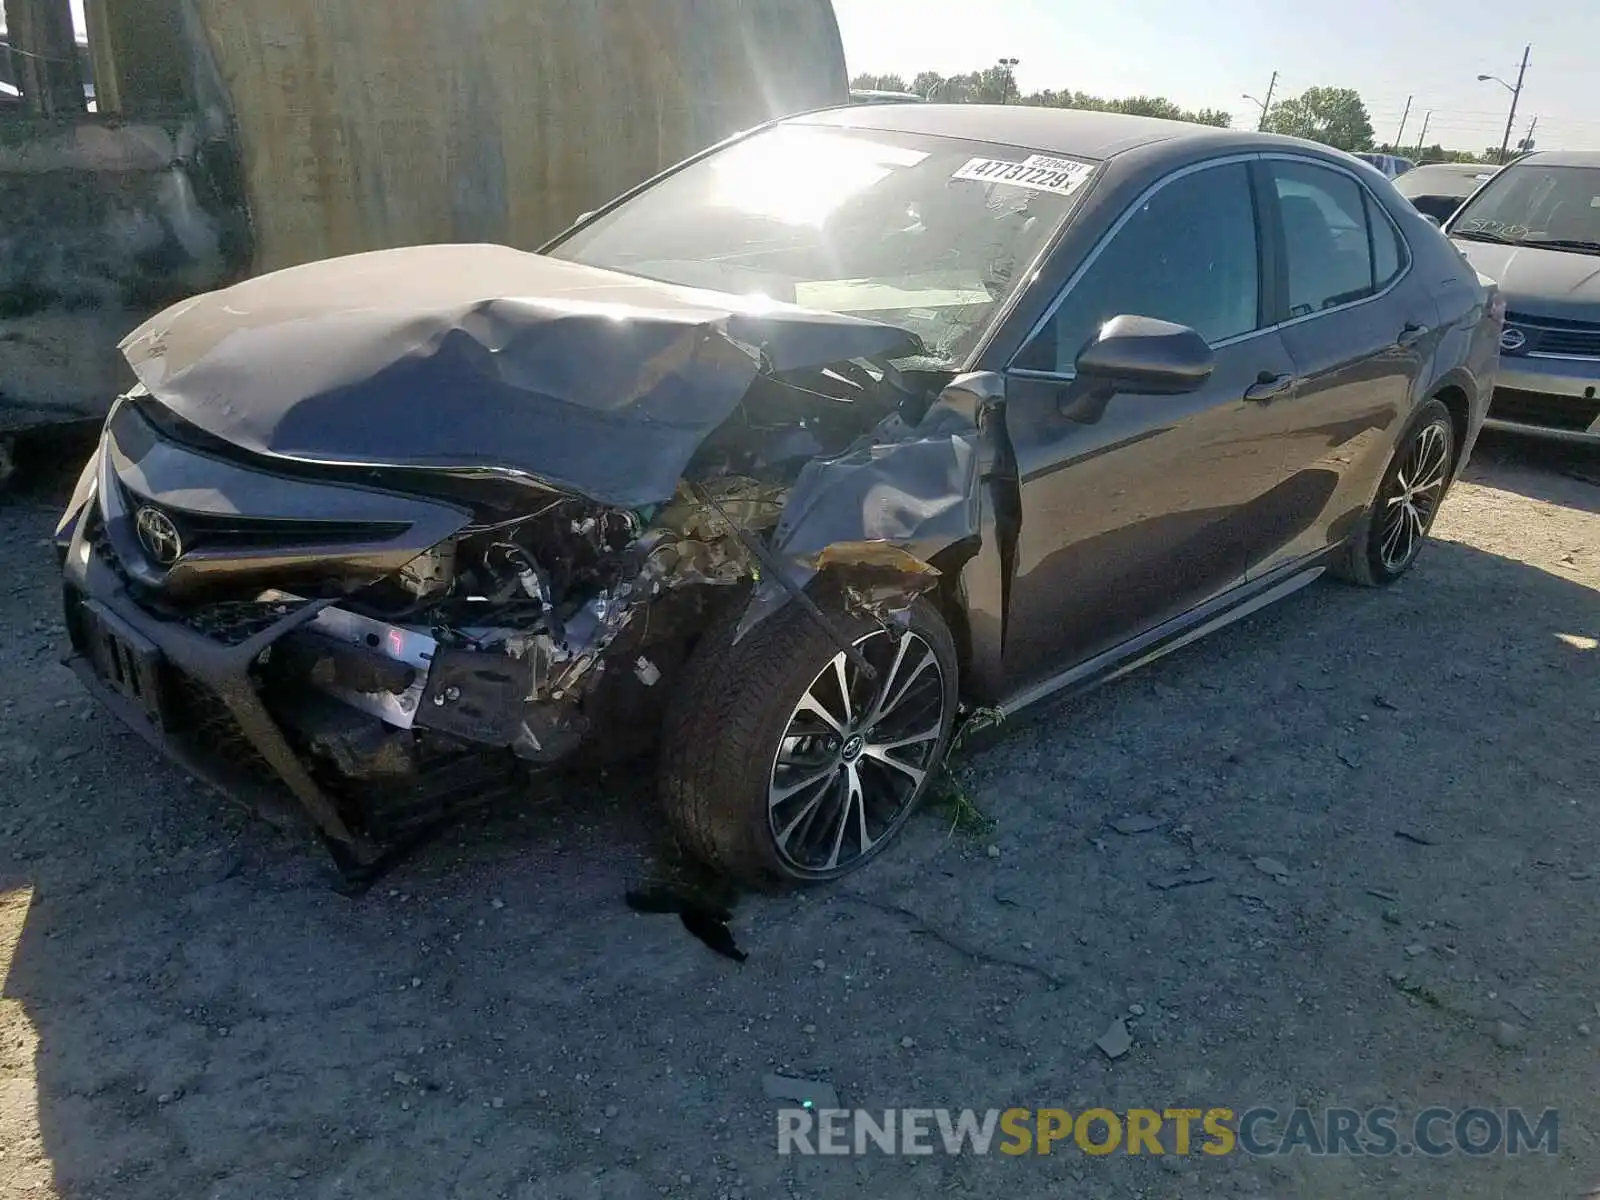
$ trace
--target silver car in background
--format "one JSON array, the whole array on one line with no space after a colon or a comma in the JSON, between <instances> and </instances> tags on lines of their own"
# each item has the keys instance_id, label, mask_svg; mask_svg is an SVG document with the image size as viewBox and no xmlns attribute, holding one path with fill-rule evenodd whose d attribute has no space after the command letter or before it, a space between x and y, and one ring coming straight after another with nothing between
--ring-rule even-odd
<instances>
[{"instance_id":1,"label":"silver car in background","mask_svg":"<svg viewBox=\"0 0 1600 1200\"><path fill-rule=\"evenodd\" d=\"M1477 270L1499 282L1508 310L1501 341L1501 367L1486 426L1566 441L1600 445L1600 152L1536 152L1498 171L1446 222L1444 229Z\"/></svg>"}]
</instances>

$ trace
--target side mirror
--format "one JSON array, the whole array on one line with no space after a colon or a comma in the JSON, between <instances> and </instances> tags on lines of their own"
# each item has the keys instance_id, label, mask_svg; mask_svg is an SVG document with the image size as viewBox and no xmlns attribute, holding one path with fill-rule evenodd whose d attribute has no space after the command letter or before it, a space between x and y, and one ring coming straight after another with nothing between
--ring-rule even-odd
<instances>
[{"instance_id":1,"label":"side mirror","mask_svg":"<svg viewBox=\"0 0 1600 1200\"><path fill-rule=\"evenodd\" d=\"M1093 340L1080 352L1075 363L1076 379L1062 402L1062 414L1080 422L1099 421L1109 400L1116 394L1174 395L1194 392L1209 379L1215 367L1214 355L1205 340L1192 328L1148 317L1121 314L1104 323Z\"/></svg>"},{"instance_id":2,"label":"side mirror","mask_svg":"<svg viewBox=\"0 0 1600 1200\"><path fill-rule=\"evenodd\" d=\"M1432 214L1424 213L1422 218L1436 228L1442 228L1442 222L1438 217Z\"/></svg>"}]
</instances>

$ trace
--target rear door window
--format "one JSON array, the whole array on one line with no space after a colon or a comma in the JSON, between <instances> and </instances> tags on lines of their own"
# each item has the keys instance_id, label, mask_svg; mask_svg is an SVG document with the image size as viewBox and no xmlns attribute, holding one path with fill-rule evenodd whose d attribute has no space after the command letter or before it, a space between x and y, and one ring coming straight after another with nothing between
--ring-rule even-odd
<instances>
[{"instance_id":1,"label":"rear door window","mask_svg":"<svg viewBox=\"0 0 1600 1200\"><path fill-rule=\"evenodd\" d=\"M1367 219L1369 225L1373 258L1374 286L1380 291L1399 276L1407 263L1407 251L1398 231L1377 200L1369 192L1365 197Z\"/></svg>"},{"instance_id":2,"label":"rear door window","mask_svg":"<svg viewBox=\"0 0 1600 1200\"><path fill-rule=\"evenodd\" d=\"M1289 317L1298 318L1365 298L1378 289L1364 190L1351 175L1314 164L1277 159L1271 165L1284 236Z\"/></svg>"}]
</instances>

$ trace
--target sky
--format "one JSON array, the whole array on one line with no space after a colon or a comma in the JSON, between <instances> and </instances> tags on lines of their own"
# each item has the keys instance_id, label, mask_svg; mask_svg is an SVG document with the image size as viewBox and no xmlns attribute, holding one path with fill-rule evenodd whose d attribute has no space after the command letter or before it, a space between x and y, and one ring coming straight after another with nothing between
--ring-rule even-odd
<instances>
[{"instance_id":1,"label":"sky","mask_svg":"<svg viewBox=\"0 0 1600 1200\"><path fill-rule=\"evenodd\" d=\"M963 73L1015 56L1019 90L1078 90L1103 96L1162 95L1189 109L1214 108L1233 112L1235 127L1251 127L1261 112L1244 94L1264 99L1273 71L1279 74L1274 100L1317 86L1352 87L1363 96L1378 142L1394 141L1410 96L1403 143L1414 146L1430 109L1426 143L1477 151L1500 144L1511 99L1509 90L1476 75L1493 74L1513 86L1525 44L1532 46L1512 142L1524 136L1536 117L1535 142L1540 149L1600 148L1600 4L1592 0L1523 0L1504 6L1445 0L1280 0L1113 0L833 0L851 73Z\"/></svg>"},{"instance_id":2,"label":"sky","mask_svg":"<svg viewBox=\"0 0 1600 1200\"><path fill-rule=\"evenodd\" d=\"M1514 85L1524 45L1533 46L1511 141L1521 139L1536 118L1535 142L1542 149L1600 148L1600 4L1592 0L1523 0L1506 7L1455 0L1119 0L1109 3L1068 0L834 0L850 72L914 74L925 69L951 74L982 68L1002 57L1017 57L1017 83L1024 92L1054 87L1107 96L1163 95L1189 109L1214 108L1229 111L1240 128L1257 122L1260 110L1244 94L1264 99L1273 71L1279 72L1274 100L1317 85L1355 88L1364 97L1378 142L1393 142L1404 127L1403 143L1414 146L1427 118L1427 143L1478 151L1501 142L1511 97L1507 88L1475 78L1488 73ZM75 21L82 30L82 0L72 0Z\"/></svg>"}]
</instances>

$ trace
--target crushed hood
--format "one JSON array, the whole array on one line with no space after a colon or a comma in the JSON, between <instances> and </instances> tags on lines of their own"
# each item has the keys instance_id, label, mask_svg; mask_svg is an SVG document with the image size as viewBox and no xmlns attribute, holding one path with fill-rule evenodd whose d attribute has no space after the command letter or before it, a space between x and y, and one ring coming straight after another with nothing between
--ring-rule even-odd
<instances>
[{"instance_id":1,"label":"crushed hood","mask_svg":"<svg viewBox=\"0 0 1600 1200\"><path fill-rule=\"evenodd\" d=\"M1456 238L1454 242L1475 269L1498 283L1511 311L1528 316L1600 322L1600 256L1576 252L1544 249L1529 245L1507 245Z\"/></svg>"},{"instance_id":2,"label":"crushed hood","mask_svg":"<svg viewBox=\"0 0 1600 1200\"><path fill-rule=\"evenodd\" d=\"M275 272L172 306L127 335L120 347L142 385L175 414L209 434L257 454L328 464L515 472L620 508L667 501L700 443L732 414L756 377L849 360L913 354L922 348L912 333L883 323L784 304L667 284L494 245L437 245L351 255Z\"/></svg>"}]
</instances>

